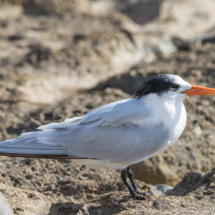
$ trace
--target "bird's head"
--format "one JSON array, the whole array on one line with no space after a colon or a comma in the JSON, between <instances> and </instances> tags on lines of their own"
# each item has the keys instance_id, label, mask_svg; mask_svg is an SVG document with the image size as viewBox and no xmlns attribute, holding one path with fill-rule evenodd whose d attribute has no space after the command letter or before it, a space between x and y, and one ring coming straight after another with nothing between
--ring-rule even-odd
<instances>
[{"instance_id":1,"label":"bird's head","mask_svg":"<svg viewBox=\"0 0 215 215\"><path fill-rule=\"evenodd\" d=\"M154 94L162 98L163 97L170 98L168 97L181 98L185 98L186 96L199 95L215 95L215 89L214 89L203 87L192 85L185 81L180 77L176 75L168 74L160 74L148 80L141 85L136 91L134 95L134 97L138 99L149 95Z\"/></svg>"}]
</instances>

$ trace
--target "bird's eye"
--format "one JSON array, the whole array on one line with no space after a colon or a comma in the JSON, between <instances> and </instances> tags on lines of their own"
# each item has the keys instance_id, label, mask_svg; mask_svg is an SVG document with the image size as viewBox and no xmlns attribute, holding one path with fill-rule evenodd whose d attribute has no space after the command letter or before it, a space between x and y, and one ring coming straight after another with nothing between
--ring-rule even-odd
<instances>
[{"instance_id":1,"label":"bird's eye","mask_svg":"<svg viewBox=\"0 0 215 215\"><path fill-rule=\"evenodd\" d=\"M171 88L173 90L178 90L179 86L180 85L175 84L177 85L172 85Z\"/></svg>"}]
</instances>

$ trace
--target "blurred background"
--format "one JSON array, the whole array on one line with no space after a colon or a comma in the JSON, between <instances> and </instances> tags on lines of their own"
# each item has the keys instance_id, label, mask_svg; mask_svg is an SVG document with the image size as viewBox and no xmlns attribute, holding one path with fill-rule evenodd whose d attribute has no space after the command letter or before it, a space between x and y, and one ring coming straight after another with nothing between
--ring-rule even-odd
<instances>
[{"instance_id":1,"label":"blurred background","mask_svg":"<svg viewBox=\"0 0 215 215\"><path fill-rule=\"evenodd\" d=\"M161 73L170 73L179 75L192 84L211 87L215 88L215 0L209 0L93 0L0 0L0 7L0 141L15 138L23 132L35 130L40 125L52 122L59 122L67 118L82 115L104 104L126 98L131 98L132 94L139 85L148 78ZM186 100L185 103L188 114L188 123L182 137L168 151L132 167L136 178L150 184L167 184L172 186L178 183L188 171L206 172L215 166L215 97L197 96ZM62 177L66 180L71 180L74 168L70 161L57 161L0 157L1 165L0 183L11 186L37 190L52 183L56 183ZM60 165L59 170L52 170L50 166ZM77 179L80 170L76 170Z\"/></svg>"}]
</instances>

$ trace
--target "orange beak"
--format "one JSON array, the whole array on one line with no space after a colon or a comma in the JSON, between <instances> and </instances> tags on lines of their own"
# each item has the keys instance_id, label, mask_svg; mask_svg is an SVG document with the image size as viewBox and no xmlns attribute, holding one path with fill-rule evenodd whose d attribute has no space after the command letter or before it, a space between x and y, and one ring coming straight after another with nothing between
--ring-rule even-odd
<instances>
[{"instance_id":1,"label":"orange beak","mask_svg":"<svg viewBox=\"0 0 215 215\"><path fill-rule=\"evenodd\" d=\"M188 95L186 96L201 95L215 95L215 89L203 87L192 85L191 84L192 88L193 89L189 89L181 92L181 93L186 94Z\"/></svg>"}]
</instances>

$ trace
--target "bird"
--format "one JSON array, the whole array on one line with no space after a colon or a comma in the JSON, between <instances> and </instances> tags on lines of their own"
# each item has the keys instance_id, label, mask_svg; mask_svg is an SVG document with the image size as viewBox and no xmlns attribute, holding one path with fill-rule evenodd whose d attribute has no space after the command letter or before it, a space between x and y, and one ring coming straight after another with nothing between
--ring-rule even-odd
<instances>
[{"instance_id":1,"label":"bird","mask_svg":"<svg viewBox=\"0 0 215 215\"><path fill-rule=\"evenodd\" d=\"M134 96L130 99L119 100L102 106L88 113L81 117L76 117L68 119L60 123L52 123L38 127L39 131L23 133L18 138L11 140L7 140L0 143L0 155L37 158L71 158L75 163L87 165L91 168L97 168L101 167L117 169L121 169L121 178L129 191L132 198L140 200L147 200L146 195L152 195L154 194L140 191L134 181L131 169L131 165L143 161L164 151L172 145L181 135L186 125L187 116L183 101L187 96L200 95L215 95L215 89L191 85L179 76L171 74L159 74L147 80L135 91Z\"/></svg>"}]
</instances>

